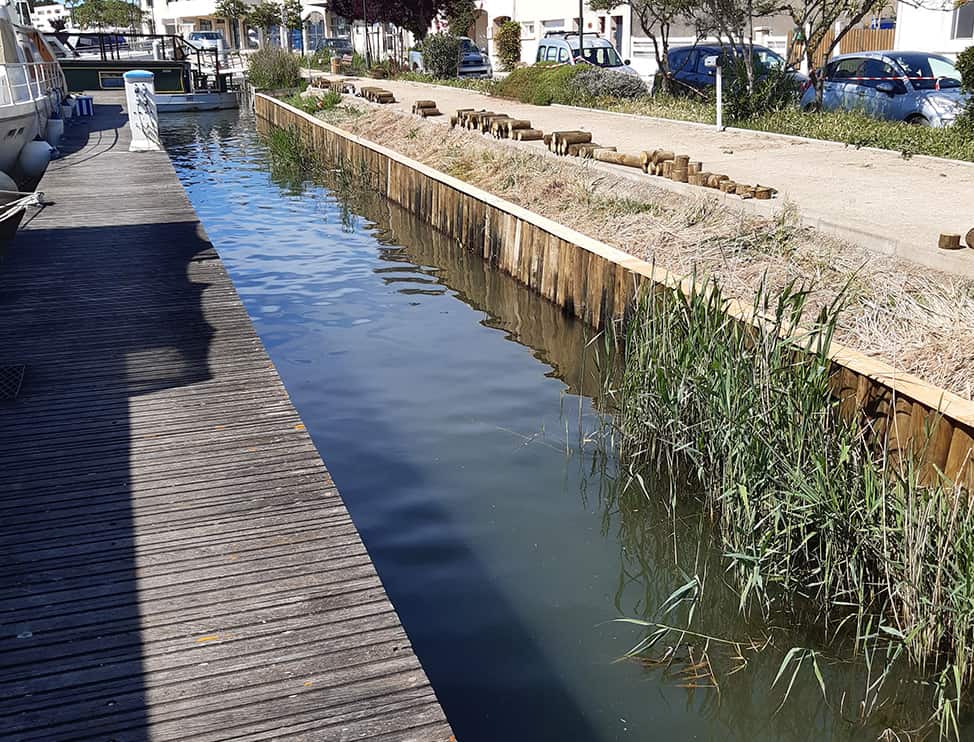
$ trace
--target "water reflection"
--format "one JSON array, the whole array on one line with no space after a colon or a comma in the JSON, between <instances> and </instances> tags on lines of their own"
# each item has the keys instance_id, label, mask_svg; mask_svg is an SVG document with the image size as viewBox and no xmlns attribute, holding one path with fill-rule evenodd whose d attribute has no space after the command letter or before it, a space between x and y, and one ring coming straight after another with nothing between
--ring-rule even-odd
<instances>
[{"instance_id":1,"label":"water reflection","mask_svg":"<svg viewBox=\"0 0 974 742\"><path fill-rule=\"evenodd\" d=\"M874 740L889 719L903 719L907 698L889 704L867 729L855 724L864 679L846 664L821 659L832 699L848 688L846 703L826 704L811 670L802 670L781 713L782 685L771 689L782 658L791 645L818 647L818 637L742 618L734 591L724 588L720 556L708 551L710 520L683 497L674 513L665 508L670 484L640 471L648 496L618 467L599 407L601 353L584 326L385 200L335 183L306 181L294 172L274 172L250 122L221 114L170 122L166 140L178 172L221 253L275 363L344 496L459 739ZM663 618L658 614L669 595L695 575L706 582L705 599L692 605L701 632L740 646L702 639L673 654L658 646L653 662L615 661L647 633L641 628L612 621L621 616L684 622L691 604L682 603ZM771 637L763 653L749 648Z\"/></svg>"}]
</instances>

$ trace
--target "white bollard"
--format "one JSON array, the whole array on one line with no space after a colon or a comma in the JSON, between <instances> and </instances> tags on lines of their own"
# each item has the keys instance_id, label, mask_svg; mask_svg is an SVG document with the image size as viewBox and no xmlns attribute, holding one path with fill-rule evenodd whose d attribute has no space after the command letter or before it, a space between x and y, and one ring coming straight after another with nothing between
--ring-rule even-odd
<instances>
[{"instance_id":1,"label":"white bollard","mask_svg":"<svg viewBox=\"0 0 974 742\"><path fill-rule=\"evenodd\" d=\"M154 90L154 73L142 70L131 70L123 74L126 96L126 103L132 140L128 151L157 151L161 149L159 136L158 119Z\"/></svg>"},{"instance_id":2,"label":"white bollard","mask_svg":"<svg viewBox=\"0 0 974 742\"><path fill-rule=\"evenodd\" d=\"M158 61L163 60L163 52L162 41L158 39L152 40L152 56L153 60Z\"/></svg>"}]
</instances>

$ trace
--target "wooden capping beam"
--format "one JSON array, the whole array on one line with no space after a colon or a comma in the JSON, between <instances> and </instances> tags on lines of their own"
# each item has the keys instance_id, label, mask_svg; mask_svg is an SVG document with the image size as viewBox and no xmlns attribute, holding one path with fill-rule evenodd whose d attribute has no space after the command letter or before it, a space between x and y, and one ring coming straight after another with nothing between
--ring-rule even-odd
<instances>
[{"instance_id":1,"label":"wooden capping beam","mask_svg":"<svg viewBox=\"0 0 974 742\"><path fill-rule=\"evenodd\" d=\"M481 250L483 257L536 292L598 329L613 318L625 316L632 300L644 286L690 293L694 288L693 279L672 273L383 146L343 130L260 92L255 99L256 114L277 127L296 126L333 160L355 158L366 166L384 195L473 250ZM899 451L911 447L923 451L923 465L936 468L961 485L974 492L974 402L834 341L827 352L835 368L833 389L847 415L859 411L892 448ZM730 300L726 308L730 316L751 325L763 321L742 301Z\"/></svg>"}]
</instances>

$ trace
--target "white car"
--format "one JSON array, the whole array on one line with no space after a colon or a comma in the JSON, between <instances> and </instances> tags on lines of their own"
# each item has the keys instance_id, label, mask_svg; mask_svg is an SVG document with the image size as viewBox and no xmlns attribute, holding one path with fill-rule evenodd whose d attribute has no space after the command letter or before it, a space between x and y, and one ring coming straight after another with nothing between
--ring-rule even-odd
<instances>
[{"instance_id":1,"label":"white car","mask_svg":"<svg viewBox=\"0 0 974 742\"><path fill-rule=\"evenodd\" d=\"M194 31L189 34L188 42L201 49L210 49L215 50L221 47L225 49L227 45L220 31Z\"/></svg>"},{"instance_id":2,"label":"white car","mask_svg":"<svg viewBox=\"0 0 974 742\"><path fill-rule=\"evenodd\" d=\"M612 43L594 33L584 35L584 43L581 55L579 53L579 41L577 32L550 32L539 42L536 59L536 63L557 64L591 64L606 69L639 77L639 73L630 66L629 60L622 60Z\"/></svg>"}]
</instances>

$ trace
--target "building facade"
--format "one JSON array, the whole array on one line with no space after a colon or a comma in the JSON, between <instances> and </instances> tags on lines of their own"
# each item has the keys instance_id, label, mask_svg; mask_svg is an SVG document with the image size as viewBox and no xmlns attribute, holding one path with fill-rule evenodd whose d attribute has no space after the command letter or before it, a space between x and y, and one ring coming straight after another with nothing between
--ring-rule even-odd
<instances>
[{"instance_id":1,"label":"building facade","mask_svg":"<svg viewBox=\"0 0 974 742\"><path fill-rule=\"evenodd\" d=\"M229 47L241 49L257 47L259 34L255 30L249 29L242 20L231 22L216 15L216 0L142 0L142 6L151 32L176 35L186 38L194 31L220 31ZM348 30L344 20L326 11L326 0L302 1L302 14L304 29L292 32L284 41L289 41L292 48L314 51L321 39L332 36L348 36ZM280 45L282 41L279 28L272 28L269 43ZM260 0L243 0L248 5L256 5Z\"/></svg>"},{"instance_id":2,"label":"building facade","mask_svg":"<svg viewBox=\"0 0 974 742\"><path fill-rule=\"evenodd\" d=\"M898 20L895 39L895 49L918 51L942 54L955 59L957 54L974 44L974 2L957 5L948 1L938 8L920 7L908 2L899 2L897 14Z\"/></svg>"}]
</instances>

